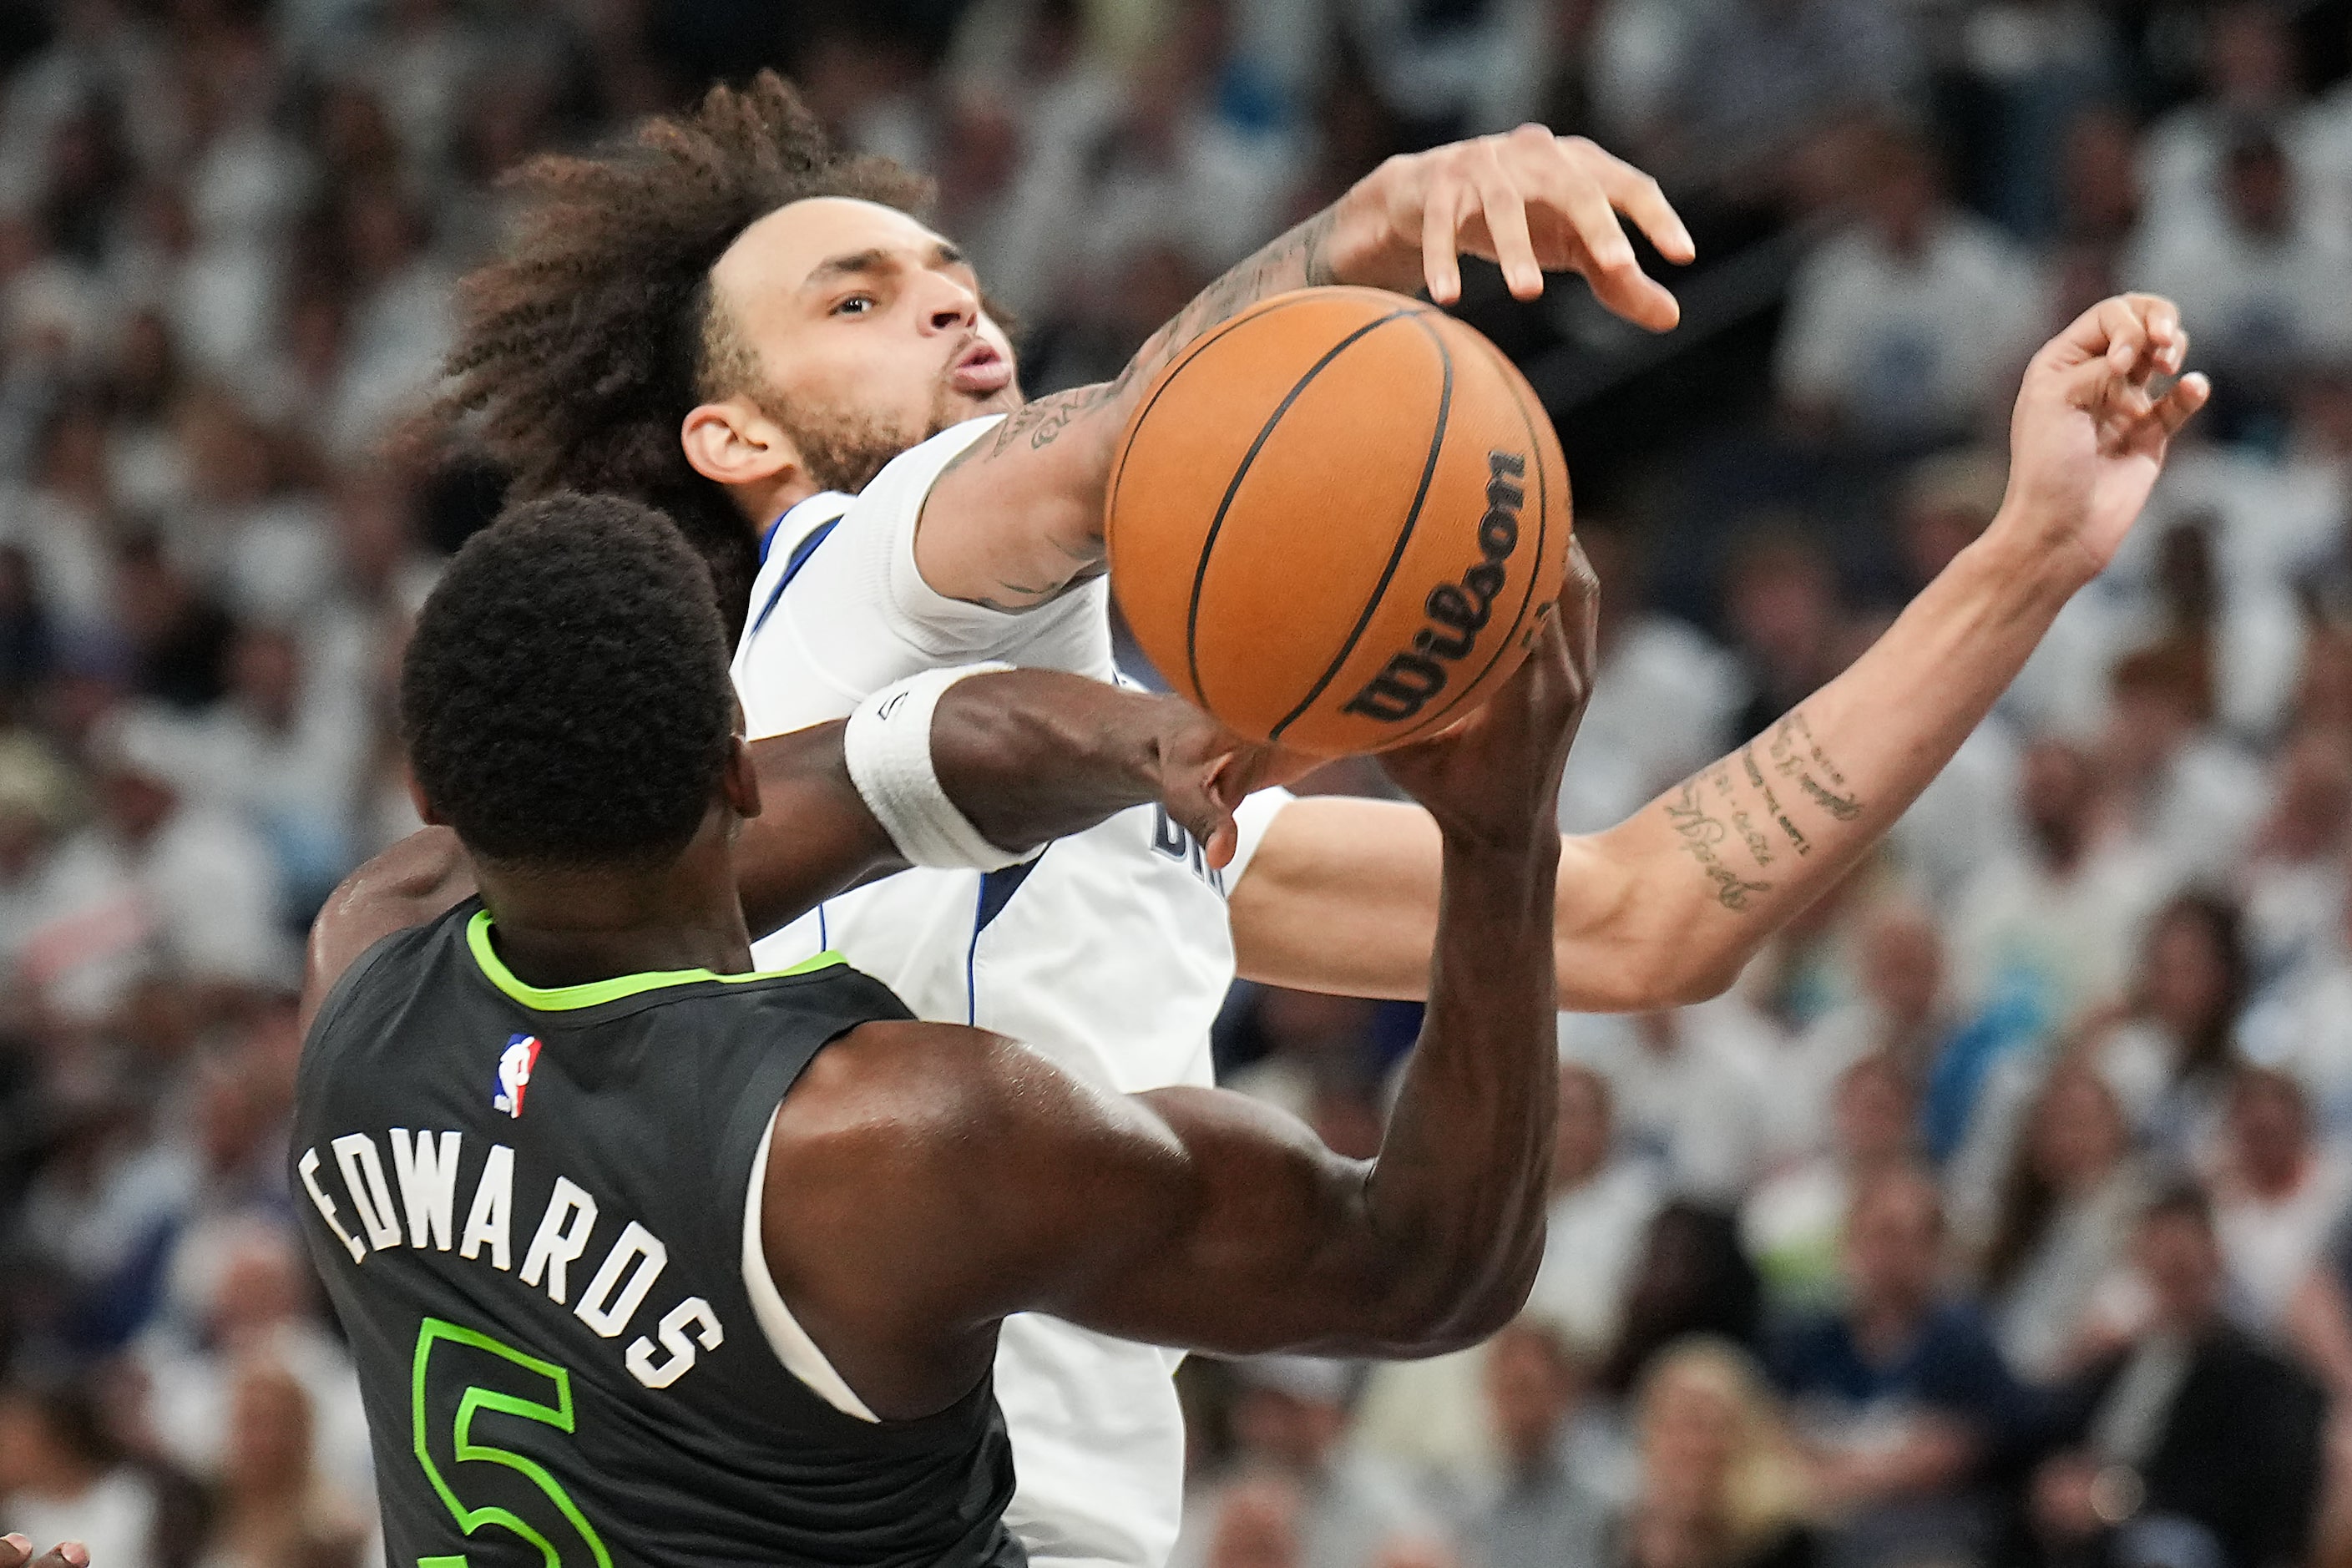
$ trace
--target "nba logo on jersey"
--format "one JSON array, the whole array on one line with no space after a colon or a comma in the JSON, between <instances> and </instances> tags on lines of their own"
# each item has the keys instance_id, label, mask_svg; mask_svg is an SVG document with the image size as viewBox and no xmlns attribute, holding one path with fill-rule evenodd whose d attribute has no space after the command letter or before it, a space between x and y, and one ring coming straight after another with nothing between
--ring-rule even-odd
<instances>
[{"instance_id":1,"label":"nba logo on jersey","mask_svg":"<svg viewBox=\"0 0 2352 1568\"><path fill-rule=\"evenodd\" d=\"M519 1034L510 1037L499 1059L492 1100L493 1109L518 1119L522 1112L524 1097L542 1043L534 1036Z\"/></svg>"}]
</instances>

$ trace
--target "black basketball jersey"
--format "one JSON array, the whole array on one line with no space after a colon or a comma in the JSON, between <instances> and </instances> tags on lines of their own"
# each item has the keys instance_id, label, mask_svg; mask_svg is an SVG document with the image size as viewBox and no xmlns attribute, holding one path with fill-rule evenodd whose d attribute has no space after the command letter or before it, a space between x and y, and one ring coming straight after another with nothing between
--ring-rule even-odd
<instances>
[{"instance_id":1,"label":"black basketball jersey","mask_svg":"<svg viewBox=\"0 0 2352 1568\"><path fill-rule=\"evenodd\" d=\"M910 1016L884 985L829 957L775 974L650 973L550 991L522 984L496 956L486 910L471 899L436 921L385 938L351 969L320 1010L301 1055L290 1160L312 1252L352 1344L369 1419L390 1568L617 1568L627 1565L789 1564L1017 1568L1026 1557L1001 1522L1014 1483L1009 1445L989 1382L933 1417L878 1424L836 1409L785 1368L758 1323L742 1270L748 1184L777 1105L820 1047L862 1022Z\"/></svg>"}]
</instances>

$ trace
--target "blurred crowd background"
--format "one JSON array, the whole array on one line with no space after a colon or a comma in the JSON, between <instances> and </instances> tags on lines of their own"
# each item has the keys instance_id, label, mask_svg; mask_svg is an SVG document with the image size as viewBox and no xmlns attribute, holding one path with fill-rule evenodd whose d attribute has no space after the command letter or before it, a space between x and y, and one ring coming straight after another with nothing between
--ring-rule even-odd
<instances>
[{"instance_id":1,"label":"blurred crowd background","mask_svg":"<svg viewBox=\"0 0 2352 1568\"><path fill-rule=\"evenodd\" d=\"M499 479L462 453L386 446L433 385L457 277L498 240L502 168L687 101L707 79L783 64L843 139L934 173L938 219L1018 319L1032 392L1103 377L1215 272L1392 153L1532 119L1593 136L1660 174L1700 239L1679 332L1654 342L1608 321L1572 282L1524 307L1474 272L1462 310L1522 363L1560 426L1605 594L1601 686L1571 761L1563 826L1602 829L1834 676L1995 510L2008 401L2029 349L2090 300L2125 285L2176 297L2220 392L2131 541L1887 846L1710 1004L1637 1017L1568 1017L1551 1247L1526 1320L1476 1352L1397 1368L1288 1359L1187 1367L1195 1441L1183 1568L1710 1568L2028 1563L2245 1568L2352 1557L2352 5L2053 0L6 0L0 27L0 1528L88 1540L100 1567L326 1568L377 1559L357 1390L291 1227L284 1145L301 932L341 874L411 827L385 700L404 626L442 555L496 510ZM1368 1151L1411 1010L1243 988L1220 1028L1226 1080L1299 1110L1341 1150Z\"/></svg>"}]
</instances>

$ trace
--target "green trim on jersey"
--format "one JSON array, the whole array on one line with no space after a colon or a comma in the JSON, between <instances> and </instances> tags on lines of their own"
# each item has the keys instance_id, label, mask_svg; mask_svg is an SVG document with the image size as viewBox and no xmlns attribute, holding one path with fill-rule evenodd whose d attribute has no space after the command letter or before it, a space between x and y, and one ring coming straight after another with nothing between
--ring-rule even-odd
<instances>
[{"instance_id":1,"label":"green trim on jersey","mask_svg":"<svg viewBox=\"0 0 2352 1568\"><path fill-rule=\"evenodd\" d=\"M563 1555L547 1535L504 1506L466 1507L435 1462L428 1441L427 1384L436 1343L452 1342L496 1355L552 1384L557 1400L553 1405L509 1393L470 1384L464 1391L452 1430L457 1462L485 1461L511 1468L533 1482L592 1552L596 1568L613 1568L613 1559L598 1534L559 1481L538 1461L500 1447L472 1441L473 1417L483 1410L542 1424L569 1436L575 1427L569 1371L521 1352L490 1336L428 1315L420 1325L412 1372L413 1449L428 1480L467 1537L489 1524L504 1528L531 1543L541 1552L544 1568L565 1568ZM467 1562L462 1553L419 1558L418 1568L454 1568Z\"/></svg>"},{"instance_id":2,"label":"green trim on jersey","mask_svg":"<svg viewBox=\"0 0 2352 1568\"><path fill-rule=\"evenodd\" d=\"M476 911L467 925L467 942L485 977L513 1000L534 1010L550 1012L583 1009L661 988L708 981L740 984L814 972L845 963L844 955L828 950L782 971L721 974L703 968L643 973L562 987L538 988L519 980L500 960L490 942L491 916L487 909Z\"/></svg>"}]
</instances>

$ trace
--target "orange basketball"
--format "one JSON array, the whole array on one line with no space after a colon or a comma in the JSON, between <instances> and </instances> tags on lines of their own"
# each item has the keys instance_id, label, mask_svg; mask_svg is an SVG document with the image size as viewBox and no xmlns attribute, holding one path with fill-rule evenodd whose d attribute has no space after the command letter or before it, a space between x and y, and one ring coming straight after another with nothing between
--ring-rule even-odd
<instances>
[{"instance_id":1,"label":"orange basketball","mask_svg":"<svg viewBox=\"0 0 2352 1568\"><path fill-rule=\"evenodd\" d=\"M1154 378L1121 439L1109 484L1106 522L1109 578L1139 644L1177 690L1243 733L1318 755L1371 752L1430 735L1474 710L1521 662L1559 592L1571 536L1569 483L1555 432L1524 378L1485 337L1427 304L1373 289L1323 287L1264 300L1193 343Z\"/></svg>"}]
</instances>

